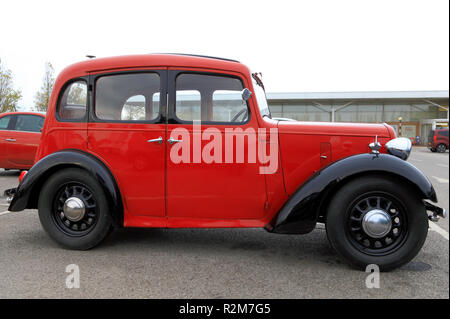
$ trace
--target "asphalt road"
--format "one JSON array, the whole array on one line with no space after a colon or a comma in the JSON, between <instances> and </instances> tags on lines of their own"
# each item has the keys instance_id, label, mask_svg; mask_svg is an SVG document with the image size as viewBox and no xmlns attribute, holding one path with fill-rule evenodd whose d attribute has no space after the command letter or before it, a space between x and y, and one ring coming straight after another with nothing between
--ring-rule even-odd
<instances>
[{"instance_id":1,"label":"asphalt road","mask_svg":"<svg viewBox=\"0 0 450 319\"><path fill-rule=\"evenodd\" d=\"M7 206L3 197L0 201L0 298L449 298L449 264L448 219L438 221L438 227L431 228L423 249L412 262L398 270L380 274L380 288L368 289L365 284L367 273L355 270L342 263L329 245L322 224L310 234L299 236L270 234L261 229L123 229L116 232L97 248L84 252L64 250L49 239L41 227L35 210L7 213ZM415 148L409 160L425 173L433 183L439 196L439 205L449 209L449 154L434 154L424 148ZM80 271L80 288L66 289L66 266L70 264L78 264ZM18 173L11 171L0 171L0 190L17 186Z\"/></svg>"}]
</instances>

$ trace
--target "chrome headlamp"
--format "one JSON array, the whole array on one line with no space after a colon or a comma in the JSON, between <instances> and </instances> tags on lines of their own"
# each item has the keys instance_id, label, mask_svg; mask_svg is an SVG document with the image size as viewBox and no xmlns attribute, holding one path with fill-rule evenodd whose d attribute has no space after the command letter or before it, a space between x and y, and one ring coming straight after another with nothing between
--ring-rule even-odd
<instances>
[{"instance_id":1,"label":"chrome headlamp","mask_svg":"<svg viewBox=\"0 0 450 319\"><path fill-rule=\"evenodd\" d=\"M412 146L411 140L407 138L403 137L399 137L391 140L385 144L385 147L388 153L404 160L407 160L410 154Z\"/></svg>"}]
</instances>

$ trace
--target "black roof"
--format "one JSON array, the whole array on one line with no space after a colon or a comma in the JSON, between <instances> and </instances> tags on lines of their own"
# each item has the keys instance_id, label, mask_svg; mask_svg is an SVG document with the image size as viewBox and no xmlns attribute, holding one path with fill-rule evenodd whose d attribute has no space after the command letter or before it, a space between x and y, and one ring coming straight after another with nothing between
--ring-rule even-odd
<instances>
[{"instance_id":1,"label":"black roof","mask_svg":"<svg viewBox=\"0 0 450 319\"><path fill-rule=\"evenodd\" d=\"M175 55L188 56L197 57L214 59L219 60L234 62L240 63L239 61L232 59L218 57L203 55L194 54L176 53L154 53L157 54L162 54Z\"/></svg>"}]
</instances>

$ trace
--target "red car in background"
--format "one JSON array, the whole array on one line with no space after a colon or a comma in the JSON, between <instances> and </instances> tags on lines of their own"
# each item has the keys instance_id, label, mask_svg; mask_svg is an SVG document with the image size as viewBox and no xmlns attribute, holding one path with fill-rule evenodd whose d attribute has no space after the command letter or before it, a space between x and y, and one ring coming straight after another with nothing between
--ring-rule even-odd
<instances>
[{"instance_id":1,"label":"red car in background","mask_svg":"<svg viewBox=\"0 0 450 319\"><path fill-rule=\"evenodd\" d=\"M432 152L436 152L443 153L449 148L449 129L447 128L440 128L442 129L437 129L430 132L428 143L428 147Z\"/></svg>"},{"instance_id":2,"label":"red car in background","mask_svg":"<svg viewBox=\"0 0 450 319\"><path fill-rule=\"evenodd\" d=\"M41 136L41 132L45 119L45 115L40 113L30 112L13 112L0 114L0 168L9 169L29 169L33 165L37 148L38 148Z\"/></svg>"}]
</instances>

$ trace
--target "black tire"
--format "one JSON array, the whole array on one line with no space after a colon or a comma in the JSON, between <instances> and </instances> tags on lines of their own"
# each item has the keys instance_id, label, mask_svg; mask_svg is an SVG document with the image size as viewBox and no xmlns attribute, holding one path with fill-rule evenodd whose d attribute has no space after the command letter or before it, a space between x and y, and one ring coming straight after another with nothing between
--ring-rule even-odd
<instances>
[{"instance_id":1,"label":"black tire","mask_svg":"<svg viewBox=\"0 0 450 319\"><path fill-rule=\"evenodd\" d=\"M439 153L443 153L445 152L447 148L445 144L439 144L438 146L437 144L436 151Z\"/></svg>"},{"instance_id":2,"label":"black tire","mask_svg":"<svg viewBox=\"0 0 450 319\"><path fill-rule=\"evenodd\" d=\"M86 171L78 168L69 168L57 172L48 179L42 188L39 196L38 211L41 224L50 237L59 244L68 249L81 250L86 250L92 248L100 243L109 234L113 227L112 217L109 214L109 207L103 190L96 180ZM81 220L74 222L65 217L61 207L65 199L71 197L76 197L83 201L86 211Z\"/></svg>"},{"instance_id":3,"label":"black tire","mask_svg":"<svg viewBox=\"0 0 450 319\"><path fill-rule=\"evenodd\" d=\"M331 200L326 218L326 229L328 239L331 245L343 259L356 268L364 270L370 264L376 264L383 271L388 271L406 264L416 256L422 247L426 239L428 231L428 219L424 205L420 197L415 190L401 182L384 176L365 176L351 181L340 189ZM364 216L369 212L379 209L387 213L392 223L389 233L383 238L374 238L369 235L363 225Z\"/></svg>"}]
</instances>

